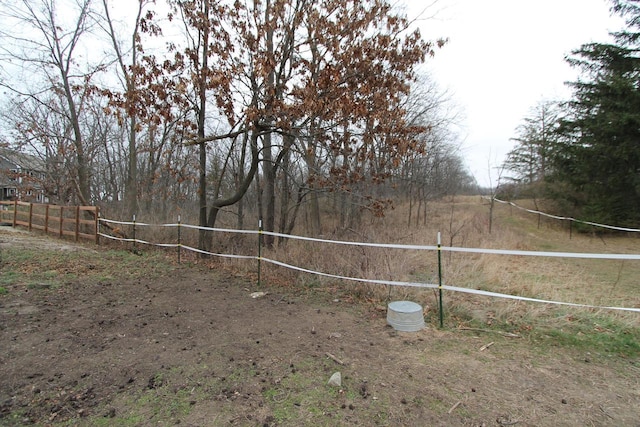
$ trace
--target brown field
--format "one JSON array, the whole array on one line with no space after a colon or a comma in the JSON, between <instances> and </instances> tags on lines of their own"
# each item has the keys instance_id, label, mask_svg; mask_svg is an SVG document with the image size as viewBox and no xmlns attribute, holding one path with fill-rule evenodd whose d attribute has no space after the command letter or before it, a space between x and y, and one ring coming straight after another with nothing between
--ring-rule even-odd
<instances>
[{"instance_id":1,"label":"brown field","mask_svg":"<svg viewBox=\"0 0 640 427\"><path fill-rule=\"evenodd\" d=\"M638 426L640 409L640 314L493 299L448 292L444 294L445 326L439 329L436 296L434 291L345 282L292 272L273 265L263 265L261 287L256 286L255 262L217 259L206 262L186 256L178 266L175 251L144 248L136 255L127 247L79 245L5 228L0 228L0 425L39 425L334 426L338 425L435 426ZM640 239L627 235L572 234L564 226L532 216L504 206L496 206L492 233L488 234L488 210L478 198L459 198L430 205L427 225L407 225L407 210L402 205L381 219L365 218L360 230L326 230L324 237L375 242L434 245L439 230L444 245L552 251L640 253ZM640 262L551 259L443 253L444 283L518 295L596 305L640 307ZM292 241L264 256L328 273L374 279L437 282L436 253L373 248L331 247ZM410 299L424 305L427 328L417 333L399 333L385 325L387 299ZM254 255L253 240L218 241L218 247ZM330 375L339 371L343 375L341 388L326 385ZM250 298L256 289L268 293L262 298Z\"/></svg>"}]
</instances>

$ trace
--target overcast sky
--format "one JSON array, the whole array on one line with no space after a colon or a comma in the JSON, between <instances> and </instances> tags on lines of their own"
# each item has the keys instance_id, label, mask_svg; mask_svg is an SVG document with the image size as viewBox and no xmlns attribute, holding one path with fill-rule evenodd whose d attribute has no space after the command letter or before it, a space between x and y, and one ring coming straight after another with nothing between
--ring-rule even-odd
<instances>
[{"instance_id":1,"label":"overcast sky","mask_svg":"<svg viewBox=\"0 0 640 427\"><path fill-rule=\"evenodd\" d=\"M489 170L500 165L513 144L509 139L516 136L514 131L536 104L543 100L565 99L571 95L563 82L575 80L577 75L564 60L565 56L585 43L593 41L604 42L610 40L607 32L622 29L622 19L609 15L609 4L604 0L436 0L406 0L408 17L414 19L428 6L419 23L423 37L430 39L447 36L450 42L429 61L428 69L442 89L450 92L452 100L462 109L461 132L464 154L470 171L481 185L489 186ZM495 185L497 172L492 170L492 184Z\"/></svg>"}]
</instances>

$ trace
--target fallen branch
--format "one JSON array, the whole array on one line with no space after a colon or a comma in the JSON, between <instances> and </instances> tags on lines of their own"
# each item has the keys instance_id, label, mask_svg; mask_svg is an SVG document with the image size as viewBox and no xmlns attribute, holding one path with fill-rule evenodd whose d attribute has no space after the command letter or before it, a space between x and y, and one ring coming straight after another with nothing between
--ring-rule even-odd
<instances>
[{"instance_id":1,"label":"fallen branch","mask_svg":"<svg viewBox=\"0 0 640 427\"><path fill-rule=\"evenodd\" d=\"M499 331L483 329L476 328L462 327L458 327L459 330L472 331L491 333L495 333L506 337L515 338L522 338L522 336L517 334Z\"/></svg>"},{"instance_id":2,"label":"fallen branch","mask_svg":"<svg viewBox=\"0 0 640 427\"><path fill-rule=\"evenodd\" d=\"M463 401L459 401L453 405L448 411L448 414L451 414L462 402Z\"/></svg>"},{"instance_id":3,"label":"fallen branch","mask_svg":"<svg viewBox=\"0 0 640 427\"><path fill-rule=\"evenodd\" d=\"M492 346L494 343L495 342L491 342L483 346L478 350L481 351L481 352Z\"/></svg>"},{"instance_id":4,"label":"fallen branch","mask_svg":"<svg viewBox=\"0 0 640 427\"><path fill-rule=\"evenodd\" d=\"M609 414L602 406L603 405L599 405L599 408L605 415L613 420L615 418Z\"/></svg>"},{"instance_id":5,"label":"fallen branch","mask_svg":"<svg viewBox=\"0 0 640 427\"><path fill-rule=\"evenodd\" d=\"M335 356L330 353L326 352L326 356L333 360L335 362L339 364L340 365L344 365L346 364Z\"/></svg>"}]
</instances>

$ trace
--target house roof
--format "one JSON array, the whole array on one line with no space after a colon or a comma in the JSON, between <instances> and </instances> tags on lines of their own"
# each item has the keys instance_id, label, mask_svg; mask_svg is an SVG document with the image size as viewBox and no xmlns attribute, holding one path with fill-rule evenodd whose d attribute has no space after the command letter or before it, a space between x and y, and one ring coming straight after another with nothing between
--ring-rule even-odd
<instances>
[{"instance_id":1,"label":"house roof","mask_svg":"<svg viewBox=\"0 0 640 427\"><path fill-rule=\"evenodd\" d=\"M20 167L22 169L34 171L44 171L45 167L44 162L39 157L26 153L9 149L7 148L0 147L0 157L6 161Z\"/></svg>"}]
</instances>

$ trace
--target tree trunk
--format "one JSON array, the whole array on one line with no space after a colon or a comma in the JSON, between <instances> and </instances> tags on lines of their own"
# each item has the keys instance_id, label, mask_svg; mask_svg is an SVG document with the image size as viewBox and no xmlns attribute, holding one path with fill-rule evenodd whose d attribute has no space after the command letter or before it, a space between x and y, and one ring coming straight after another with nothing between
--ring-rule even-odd
<instances>
[{"instance_id":1,"label":"tree trunk","mask_svg":"<svg viewBox=\"0 0 640 427\"><path fill-rule=\"evenodd\" d=\"M79 121L78 113L69 81L69 77L65 70L61 68L61 75L63 82L64 91L69 110L69 115L74 135L73 143L75 150L75 155L77 175L77 188L80 194L78 195L80 200L91 201L88 166L86 160L84 143Z\"/></svg>"},{"instance_id":2,"label":"tree trunk","mask_svg":"<svg viewBox=\"0 0 640 427\"><path fill-rule=\"evenodd\" d=\"M199 90L198 121L198 126L197 133L200 140L204 140L205 132L206 106L206 84L208 64L209 48L209 31L200 32L202 39L202 64L199 70L199 82L198 86ZM199 179L199 223L200 227L206 227L208 222L207 213L207 165L206 142L199 142L199 166L200 170ZM199 229L199 249L205 251L209 251L211 247L211 233L206 230ZM204 8L203 12L204 16L209 16L209 2L204 2Z\"/></svg>"},{"instance_id":3,"label":"tree trunk","mask_svg":"<svg viewBox=\"0 0 640 427\"><path fill-rule=\"evenodd\" d=\"M289 152L287 149L284 153L282 160L282 177L281 190L280 211L279 226L278 231L281 233L285 233L288 221L288 215L290 199L289 180L289 163L290 157ZM292 139L291 135L284 138L288 140ZM280 237L279 242L280 243L284 240ZM287 141L284 145L291 144L291 143Z\"/></svg>"},{"instance_id":4,"label":"tree trunk","mask_svg":"<svg viewBox=\"0 0 640 427\"><path fill-rule=\"evenodd\" d=\"M137 160L136 133L136 120L134 116L131 116L129 126L130 126L128 146L128 151L129 157L127 175L125 186L125 197L128 214L131 216L137 212L138 208L138 183Z\"/></svg>"},{"instance_id":5,"label":"tree trunk","mask_svg":"<svg viewBox=\"0 0 640 427\"><path fill-rule=\"evenodd\" d=\"M206 168L207 164L206 159L206 143L200 143L199 146L199 169L200 167L198 197L199 195L199 227L207 227L208 222L207 213L207 177ZM211 235L207 230L199 229L199 249L205 251L209 251L211 247Z\"/></svg>"},{"instance_id":6,"label":"tree trunk","mask_svg":"<svg viewBox=\"0 0 640 427\"><path fill-rule=\"evenodd\" d=\"M246 152L248 140L248 134L245 134L243 137L242 149L239 164L236 171L235 177L235 181L236 189L240 187L245 178L244 170L246 158ZM240 230L244 229L244 197L238 201L237 206L237 228Z\"/></svg>"},{"instance_id":7,"label":"tree trunk","mask_svg":"<svg viewBox=\"0 0 640 427\"><path fill-rule=\"evenodd\" d=\"M262 165L264 181L264 198L265 214L263 227L265 231L274 232L275 230L275 167L272 156L271 137L271 133L267 133L263 138L263 158ZM274 242L273 236L265 235L264 238L264 243L265 247L272 247Z\"/></svg>"},{"instance_id":8,"label":"tree trunk","mask_svg":"<svg viewBox=\"0 0 640 427\"><path fill-rule=\"evenodd\" d=\"M270 130L263 136L263 162L262 166L264 175L264 189L265 205L264 230L271 232L275 231L275 171L276 166L273 161L272 144L272 135ZM273 32L273 19L271 16L271 1L267 0L265 7L265 22L268 27L266 35L266 55L270 58L274 58ZM269 72L267 79L267 84L264 92L266 96L265 103L269 112L275 100L275 70L272 68ZM272 247L274 242L273 236L265 235L264 240L265 247Z\"/></svg>"},{"instance_id":9,"label":"tree trunk","mask_svg":"<svg viewBox=\"0 0 640 427\"><path fill-rule=\"evenodd\" d=\"M213 202L209 212L208 222L207 222L206 226L211 228L215 227L217 216L221 208L235 204L245 195L255 177L259 162L259 152L257 144L258 135L254 132L251 138L251 147L252 157L251 166L249 171L234 194L228 198L224 199L218 199ZM211 245L211 241L209 241L209 245Z\"/></svg>"}]
</instances>

